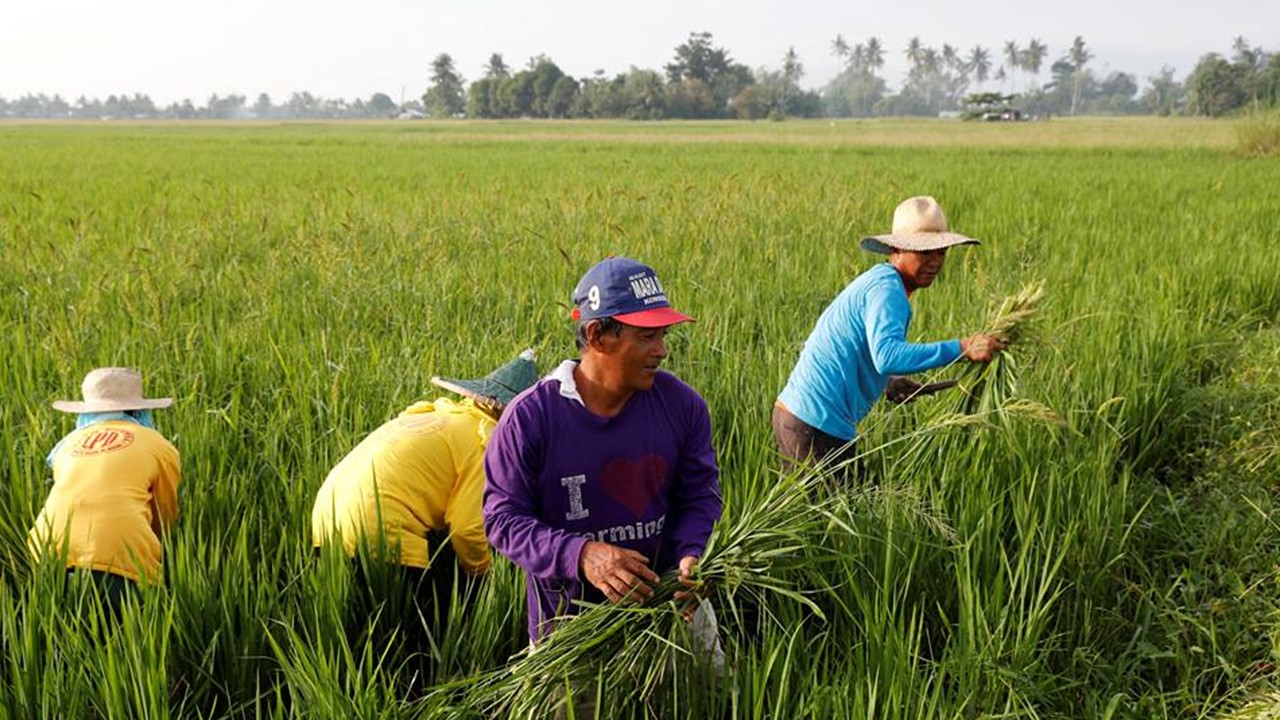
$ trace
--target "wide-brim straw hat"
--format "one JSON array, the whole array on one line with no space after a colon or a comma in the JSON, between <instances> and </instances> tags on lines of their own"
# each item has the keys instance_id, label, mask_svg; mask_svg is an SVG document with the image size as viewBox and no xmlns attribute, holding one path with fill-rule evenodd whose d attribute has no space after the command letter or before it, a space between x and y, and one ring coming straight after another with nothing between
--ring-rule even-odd
<instances>
[{"instance_id":1,"label":"wide-brim straw hat","mask_svg":"<svg viewBox=\"0 0 1280 720\"><path fill-rule=\"evenodd\" d=\"M435 376L430 379L433 384L485 404L491 405L501 408L509 404L514 397L536 383L539 378L536 367L534 351L528 348L515 359L498 368L482 378L474 379L452 379Z\"/></svg>"},{"instance_id":2,"label":"wide-brim straw hat","mask_svg":"<svg viewBox=\"0 0 1280 720\"><path fill-rule=\"evenodd\" d=\"M96 368L87 374L82 383L83 401L58 400L51 404L56 410L71 413L83 413L167 408L172 404L172 398L158 398L150 399L143 397L141 375L136 369L120 367Z\"/></svg>"},{"instance_id":3,"label":"wide-brim straw hat","mask_svg":"<svg viewBox=\"0 0 1280 720\"><path fill-rule=\"evenodd\" d=\"M948 223L940 205L933 197L919 196L902 201L895 210L891 234L866 237L861 240L861 246L868 251L889 255L896 250L922 252L942 249L958 245L979 244L978 240L950 231Z\"/></svg>"}]
</instances>

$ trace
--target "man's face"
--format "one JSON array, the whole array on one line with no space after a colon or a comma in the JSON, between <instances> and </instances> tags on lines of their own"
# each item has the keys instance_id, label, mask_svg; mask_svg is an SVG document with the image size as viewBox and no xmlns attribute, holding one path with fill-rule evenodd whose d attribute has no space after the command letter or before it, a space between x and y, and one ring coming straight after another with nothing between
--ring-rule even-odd
<instances>
[{"instance_id":1,"label":"man's face","mask_svg":"<svg viewBox=\"0 0 1280 720\"><path fill-rule=\"evenodd\" d=\"M937 250L925 251L895 251L891 258L891 262L901 275L908 290L912 290L929 286L941 270L947 253L947 248Z\"/></svg>"},{"instance_id":2,"label":"man's face","mask_svg":"<svg viewBox=\"0 0 1280 720\"><path fill-rule=\"evenodd\" d=\"M646 328L622 324L618 335L603 335L601 348L606 364L611 367L623 388L635 391L647 391L653 386L659 367L668 354L665 342L667 327Z\"/></svg>"}]
</instances>

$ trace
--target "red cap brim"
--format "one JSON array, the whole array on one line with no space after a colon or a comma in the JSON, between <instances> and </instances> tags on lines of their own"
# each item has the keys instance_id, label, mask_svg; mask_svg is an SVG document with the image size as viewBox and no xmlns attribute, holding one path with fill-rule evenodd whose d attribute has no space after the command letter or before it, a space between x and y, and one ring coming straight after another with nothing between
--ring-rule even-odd
<instances>
[{"instance_id":1,"label":"red cap brim","mask_svg":"<svg viewBox=\"0 0 1280 720\"><path fill-rule=\"evenodd\" d=\"M685 315L669 307L664 307L613 316L615 320L633 326L647 328L665 327L686 322L696 322L693 318Z\"/></svg>"}]
</instances>

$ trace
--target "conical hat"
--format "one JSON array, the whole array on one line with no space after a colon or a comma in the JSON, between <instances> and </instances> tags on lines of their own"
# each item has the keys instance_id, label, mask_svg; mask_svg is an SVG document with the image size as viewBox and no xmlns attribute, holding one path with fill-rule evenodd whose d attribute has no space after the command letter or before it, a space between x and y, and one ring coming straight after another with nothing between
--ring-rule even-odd
<instances>
[{"instance_id":1,"label":"conical hat","mask_svg":"<svg viewBox=\"0 0 1280 720\"><path fill-rule=\"evenodd\" d=\"M451 379L438 376L430 378L433 384L473 399L491 401L501 407L509 403L517 395L537 382L538 378L533 349L527 349L515 359L498 368L482 378L474 379Z\"/></svg>"}]
</instances>

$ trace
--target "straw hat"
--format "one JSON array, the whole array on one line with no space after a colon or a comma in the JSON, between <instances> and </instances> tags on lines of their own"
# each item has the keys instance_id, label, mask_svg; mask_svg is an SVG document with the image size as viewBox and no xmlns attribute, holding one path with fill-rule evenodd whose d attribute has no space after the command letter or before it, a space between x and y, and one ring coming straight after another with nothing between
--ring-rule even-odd
<instances>
[{"instance_id":1,"label":"straw hat","mask_svg":"<svg viewBox=\"0 0 1280 720\"><path fill-rule=\"evenodd\" d=\"M96 368L87 374L82 383L83 401L53 401L52 406L57 410L70 413L80 413L168 408L172 403L172 398L147 399L143 397L141 375L136 369L119 367Z\"/></svg>"},{"instance_id":2,"label":"straw hat","mask_svg":"<svg viewBox=\"0 0 1280 720\"><path fill-rule=\"evenodd\" d=\"M431 382L436 385L486 404L500 408L504 407L517 395L537 382L538 378L533 349L527 349L516 358L481 378L468 380L443 378L439 376L432 377Z\"/></svg>"},{"instance_id":3,"label":"straw hat","mask_svg":"<svg viewBox=\"0 0 1280 720\"><path fill-rule=\"evenodd\" d=\"M917 196L908 199L899 204L895 210L891 234L866 237L861 240L861 246L868 251L889 255L895 250L922 252L941 249L957 245L979 244L978 240L949 231L947 220L939 204L933 197Z\"/></svg>"}]
</instances>

